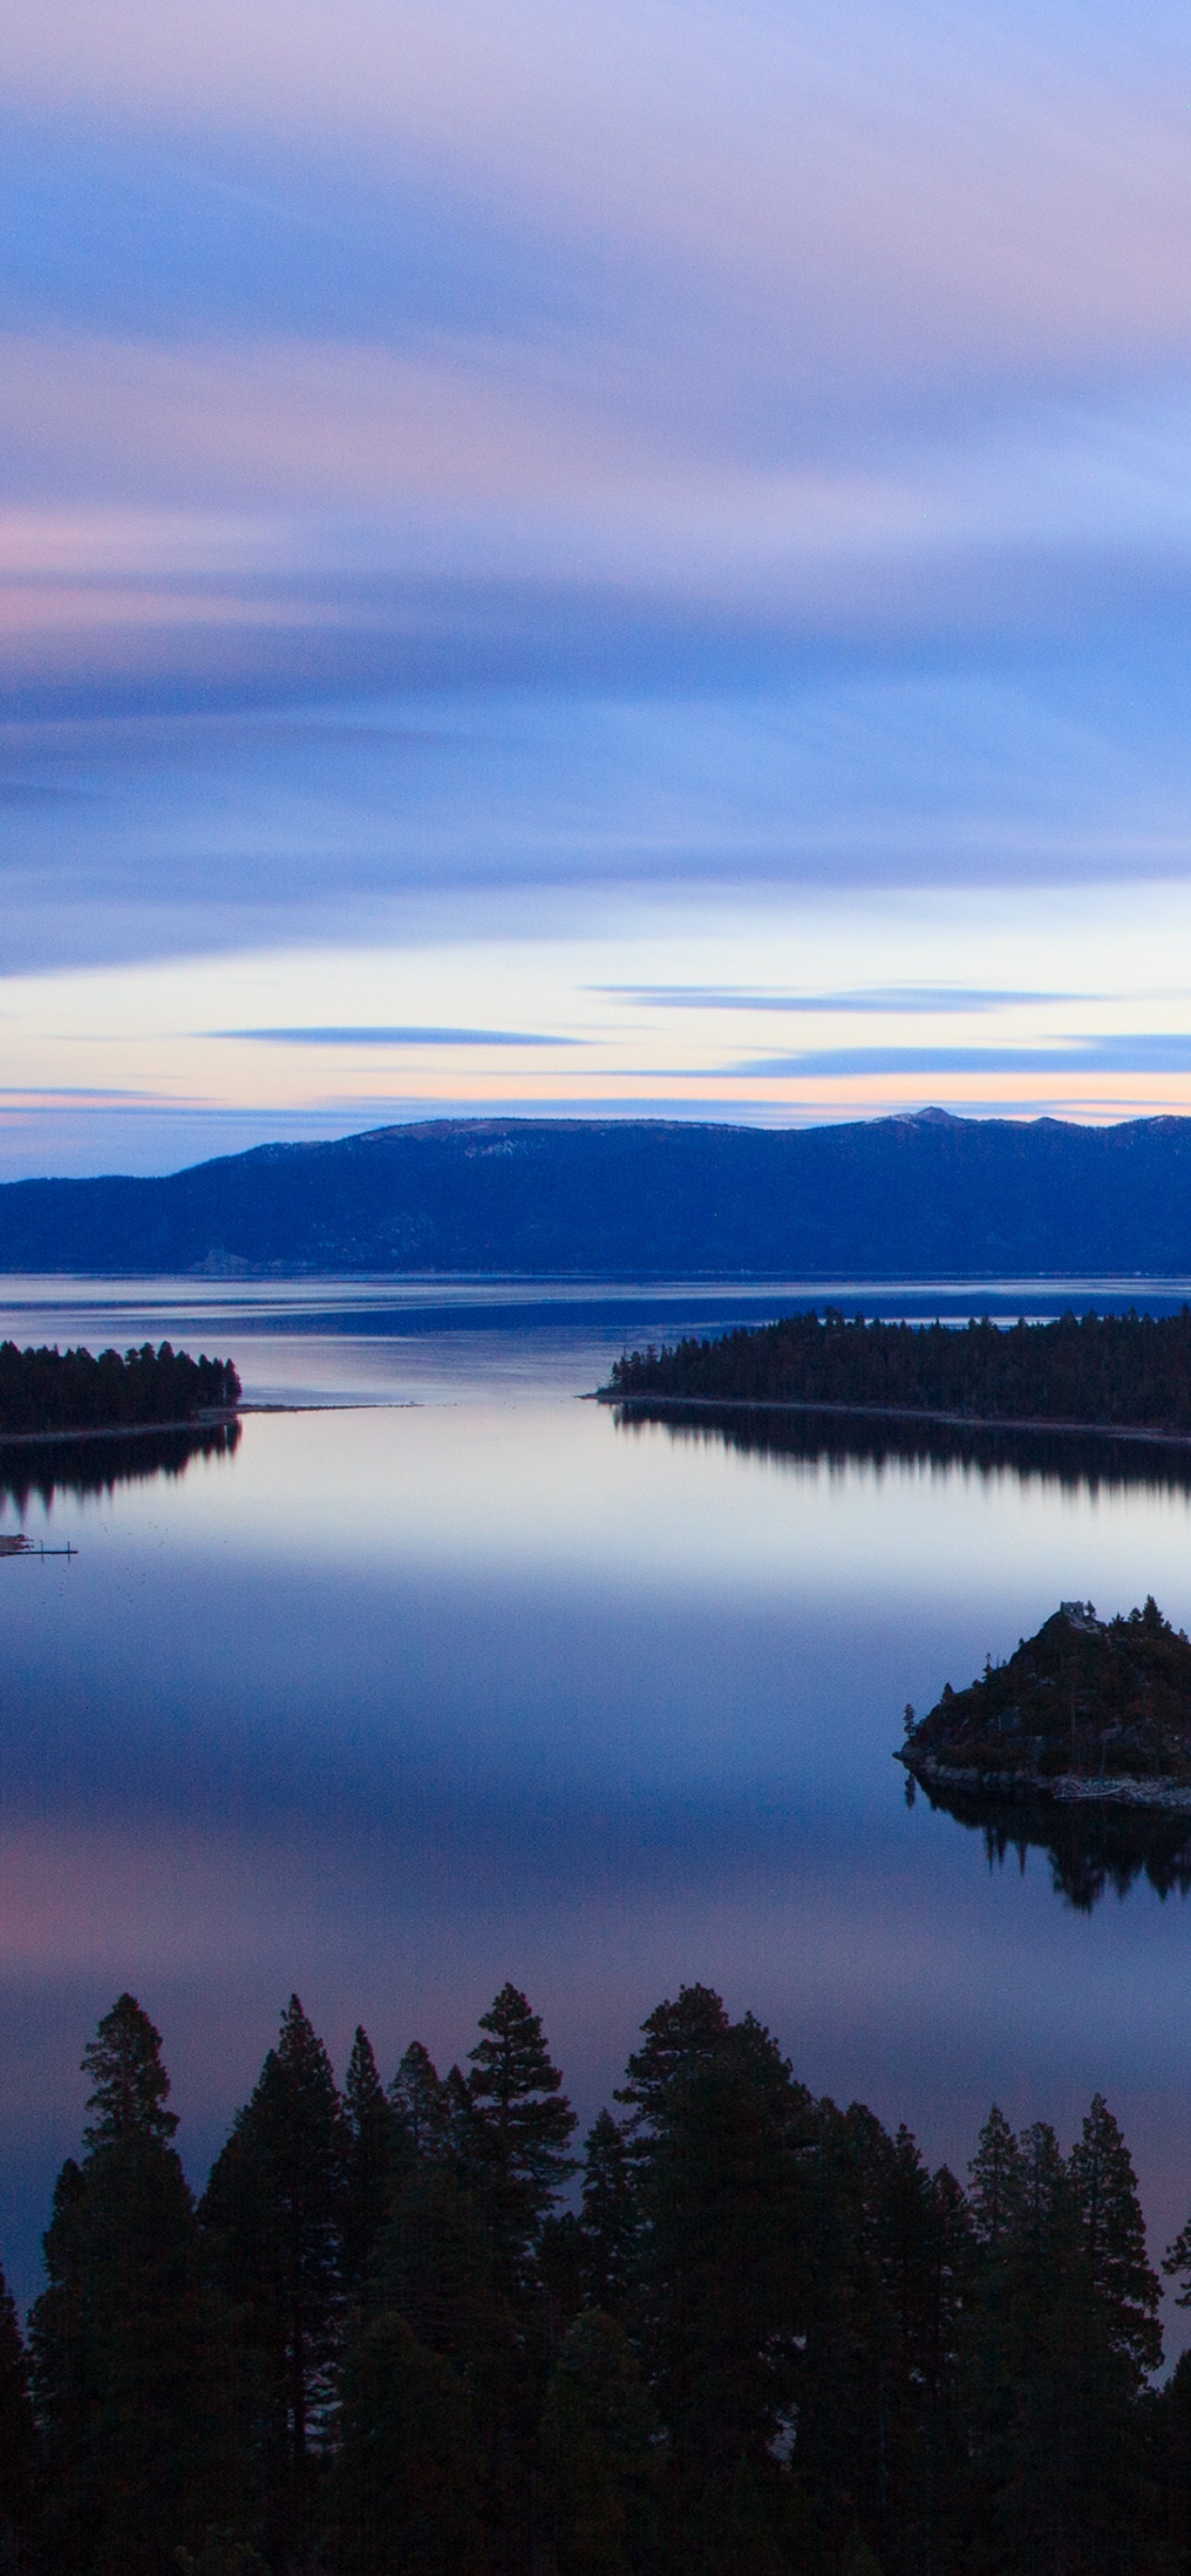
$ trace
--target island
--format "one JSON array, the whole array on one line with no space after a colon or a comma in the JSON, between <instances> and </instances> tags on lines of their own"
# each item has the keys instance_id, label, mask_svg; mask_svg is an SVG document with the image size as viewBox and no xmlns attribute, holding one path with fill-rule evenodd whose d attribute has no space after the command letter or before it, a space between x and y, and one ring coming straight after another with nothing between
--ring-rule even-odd
<instances>
[{"instance_id":1,"label":"island","mask_svg":"<svg viewBox=\"0 0 1191 2576\"><path fill-rule=\"evenodd\" d=\"M1191 1640L1166 1620L1150 1596L1143 1607L1102 1622L1089 1602L1067 1601L1002 1664L987 1663L984 1674L960 1692L947 1683L937 1704L920 1720L906 1707L906 1739L895 1756L929 1792L999 1800L1091 1802L1191 1813Z\"/></svg>"},{"instance_id":2,"label":"island","mask_svg":"<svg viewBox=\"0 0 1191 2576\"><path fill-rule=\"evenodd\" d=\"M1000 1326L986 1316L961 1326L847 1318L839 1308L797 1311L768 1324L626 1353L615 1362L600 1399L625 1407L699 1403L927 1417L945 1423L1098 1430L1191 1440L1191 1307L1170 1315L1066 1313L1054 1320Z\"/></svg>"},{"instance_id":3,"label":"island","mask_svg":"<svg viewBox=\"0 0 1191 2576\"><path fill-rule=\"evenodd\" d=\"M180 1427L229 1416L240 1401L241 1383L233 1362L175 1351L168 1341L120 1353L111 1348L95 1356L86 1349L20 1348L10 1340L0 1345L0 1438L34 1439L86 1433Z\"/></svg>"}]
</instances>

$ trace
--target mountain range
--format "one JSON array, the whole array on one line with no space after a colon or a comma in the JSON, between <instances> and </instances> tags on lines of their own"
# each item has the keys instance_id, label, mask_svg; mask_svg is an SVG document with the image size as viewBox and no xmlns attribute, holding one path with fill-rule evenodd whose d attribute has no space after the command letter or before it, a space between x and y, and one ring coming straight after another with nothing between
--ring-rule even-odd
<instances>
[{"instance_id":1,"label":"mountain range","mask_svg":"<svg viewBox=\"0 0 1191 2576\"><path fill-rule=\"evenodd\" d=\"M930 1109L913 1115L788 1130L645 1120L465 1119L390 1126L329 1143L271 1144L164 1176L26 1180L0 1186L0 1269L8 1273L368 1275L389 1273L892 1279L1191 1273L1191 1118L1158 1117L1093 1128L1057 1120L961 1119Z\"/></svg>"}]
</instances>

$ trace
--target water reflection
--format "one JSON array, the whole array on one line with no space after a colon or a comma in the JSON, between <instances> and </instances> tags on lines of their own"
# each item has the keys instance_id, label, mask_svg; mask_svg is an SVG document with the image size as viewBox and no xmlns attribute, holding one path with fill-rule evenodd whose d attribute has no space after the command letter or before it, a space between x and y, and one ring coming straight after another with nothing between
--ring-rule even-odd
<instances>
[{"instance_id":1,"label":"water reflection","mask_svg":"<svg viewBox=\"0 0 1191 2576\"><path fill-rule=\"evenodd\" d=\"M35 1497L48 1513L58 1493L84 1498L113 1493L117 1486L160 1478L178 1480L193 1460L234 1456L242 1434L239 1422L184 1429L154 1430L0 1445L0 1512L10 1503L22 1516Z\"/></svg>"},{"instance_id":2,"label":"water reflection","mask_svg":"<svg viewBox=\"0 0 1191 2576\"><path fill-rule=\"evenodd\" d=\"M946 1478L958 1470L985 1485L1008 1482L1094 1501L1131 1494L1191 1498L1191 1447L1080 1433L1016 1431L759 1407L655 1406L646 1402L615 1408L616 1427L629 1435L664 1432L668 1442L842 1474L859 1466L878 1471L930 1466ZM1125 1809L1010 1800L919 1783L930 1808L982 1836L990 1865L995 1868L1015 1854L1023 1871L1031 1848L1046 1854L1054 1890L1074 1911L1090 1915L1109 1891L1122 1899L1142 1880L1161 1898L1191 1893L1191 1819ZM914 1804L914 1782L908 1782L907 1803Z\"/></svg>"},{"instance_id":3,"label":"water reflection","mask_svg":"<svg viewBox=\"0 0 1191 2576\"><path fill-rule=\"evenodd\" d=\"M1123 1899L1142 1876L1161 1898L1191 1893L1191 1818L1104 1805L1071 1806L1041 1801L1031 1804L918 1783L933 1810L946 1813L969 1830L982 1834L990 1867L1003 1866L1012 1851L1023 1873L1031 1848L1047 1853L1054 1889L1075 1910L1089 1914L1110 1890Z\"/></svg>"},{"instance_id":4,"label":"water reflection","mask_svg":"<svg viewBox=\"0 0 1191 2576\"><path fill-rule=\"evenodd\" d=\"M230 1350L254 1399L331 1408L250 1414L241 1430L0 1449L0 1526L81 1553L0 1582L0 2254L22 2297L34 2294L50 2181L83 2121L82 2040L126 1985L167 2033L191 2178L199 2185L296 1986L342 2072L360 2019L390 2064L415 2031L449 2065L505 1977L530 1993L585 2120L610 2098L636 2027L662 1996L699 1977L776 2029L810 2086L911 2122L933 2161L962 2161L994 2095L1017 2126L1044 2115L1068 2135L1100 2085L1127 2129L1158 2244L1184 2224L1191 2093L1190 1917L1140 1865L1128 1905L1056 1903L1047 1867L987 1870L979 1837L899 1795L901 1714L1009 1650L1066 1596L1126 1610L1149 1592L1191 1629L1191 1453L1125 1442L1044 1442L923 1425L734 1415L621 1429L583 1394L605 1380L620 1345L732 1316L701 1287L649 1305L643 1291L498 1298L436 1284L370 1291L367 1330L341 1330L355 1287L122 1286L118 1323L95 1282L27 1303L9 1326L23 1340L157 1340Z\"/></svg>"},{"instance_id":5,"label":"water reflection","mask_svg":"<svg viewBox=\"0 0 1191 2576\"><path fill-rule=\"evenodd\" d=\"M1037 1480L1093 1495L1139 1488L1191 1496L1191 1445L1156 1438L1062 1431L1044 1433L989 1426L966 1427L904 1418L877 1419L834 1412L794 1411L785 1408L657 1405L639 1401L613 1409L617 1428L629 1432L662 1428L674 1442L718 1446L739 1453L826 1467L926 1465L967 1469L986 1479L1009 1473L1024 1483Z\"/></svg>"}]
</instances>

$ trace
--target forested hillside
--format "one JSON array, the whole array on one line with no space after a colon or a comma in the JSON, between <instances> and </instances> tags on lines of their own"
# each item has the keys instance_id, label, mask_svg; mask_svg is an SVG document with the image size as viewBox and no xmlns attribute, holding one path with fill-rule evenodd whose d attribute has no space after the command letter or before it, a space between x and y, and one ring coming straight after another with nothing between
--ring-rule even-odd
<instances>
[{"instance_id":1,"label":"forested hillside","mask_svg":"<svg viewBox=\"0 0 1191 2576\"><path fill-rule=\"evenodd\" d=\"M1058 1121L965 1120L930 1111L918 1116L788 1130L627 1119L453 1120L395 1126L325 1144L271 1145L155 1179L26 1180L0 1187L0 1270L25 1273L447 1272L629 1276L747 1275L773 1279L995 1277L1024 1274L1191 1274L1191 1119L1159 1118L1094 1129Z\"/></svg>"},{"instance_id":2,"label":"forested hillside","mask_svg":"<svg viewBox=\"0 0 1191 2576\"><path fill-rule=\"evenodd\" d=\"M847 1407L937 1413L982 1421L1111 1424L1175 1431L1191 1430L1191 1307L1169 1316L1073 1314L1005 1329L974 1317L966 1328L848 1319L837 1309L799 1312L767 1325L627 1354L614 1363L606 1394L622 1401L651 1398Z\"/></svg>"},{"instance_id":3,"label":"forested hillside","mask_svg":"<svg viewBox=\"0 0 1191 2576\"><path fill-rule=\"evenodd\" d=\"M23 2343L11 2299L0 2299L0 2564L62 2576L618 2576L1075 2576L1171 2576L1191 2562L1191 2369L1157 2392L1159 2282L1149 2261L1130 2157L1109 2107L1097 2096L1069 2153L1043 2122L1016 2134L994 2107L964 2178L927 2168L909 2131L812 2095L765 2028L696 1984L648 2016L618 2095L574 2154L574 2118L540 2025L524 1996L507 1984L484 2016L466 2067L441 2076L415 2041L386 2086L360 2029L342 2089L296 1996L197 2204L182 2173L158 2033L132 1996L121 1996L85 2053L91 2100L80 2156L62 2167L45 2242L46 2280ZM1191 2225L1165 2259L1175 2283L1191 2280Z\"/></svg>"}]
</instances>

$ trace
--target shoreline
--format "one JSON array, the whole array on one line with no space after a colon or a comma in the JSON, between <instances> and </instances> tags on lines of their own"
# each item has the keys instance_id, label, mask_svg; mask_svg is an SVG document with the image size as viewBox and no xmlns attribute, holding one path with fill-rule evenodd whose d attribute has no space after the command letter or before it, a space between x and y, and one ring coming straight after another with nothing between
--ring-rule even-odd
<instances>
[{"instance_id":1,"label":"shoreline","mask_svg":"<svg viewBox=\"0 0 1191 2576\"><path fill-rule=\"evenodd\" d=\"M0 1432L0 1448L15 1446L42 1446L107 1438L130 1438L179 1433L200 1434L207 1430L230 1427L250 1415L288 1415L365 1410L396 1410L415 1409L410 1400L381 1400L375 1403L333 1403L327 1404L245 1403L233 1408L213 1410L182 1420L142 1423L93 1425L52 1431Z\"/></svg>"},{"instance_id":2,"label":"shoreline","mask_svg":"<svg viewBox=\"0 0 1191 2576\"><path fill-rule=\"evenodd\" d=\"M1113 1780L1070 1773L1048 1776L1033 1773L984 1771L967 1766L949 1765L932 1756L914 1758L901 1747L892 1754L921 1786L978 1798L1005 1799L1021 1805L1041 1804L1110 1806L1137 1812L1185 1814L1191 1822L1191 1783L1119 1775Z\"/></svg>"},{"instance_id":3,"label":"shoreline","mask_svg":"<svg viewBox=\"0 0 1191 2576\"><path fill-rule=\"evenodd\" d=\"M929 1423L961 1430L1075 1434L1191 1449L1191 1430L1178 1432L1143 1426L1043 1418L983 1416L907 1406L867 1406L834 1401L673 1395L636 1392L626 1395L607 1387L594 1390L591 1400L623 1409L680 1408L713 1411L779 1412L795 1415L830 1415L861 1419Z\"/></svg>"}]
</instances>

